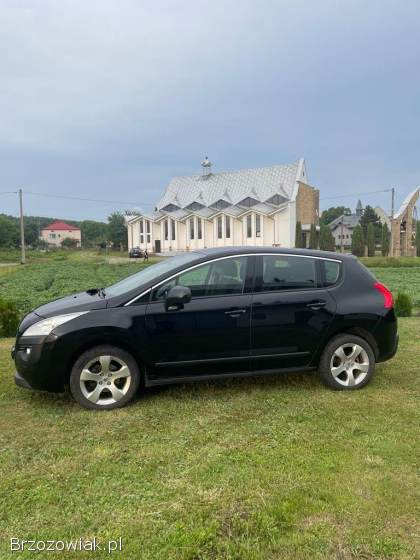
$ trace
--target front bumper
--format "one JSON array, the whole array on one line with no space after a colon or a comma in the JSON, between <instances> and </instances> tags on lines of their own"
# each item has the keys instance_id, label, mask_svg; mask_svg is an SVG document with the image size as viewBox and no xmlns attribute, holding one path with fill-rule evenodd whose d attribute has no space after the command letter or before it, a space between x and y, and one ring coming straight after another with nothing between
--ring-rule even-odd
<instances>
[{"instance_id":1,"label":"front bumper","mask_svg":"<svg viewBox=\"0 0 420 560\"><path fill-rule=\"evenodd\" d=\"M56 335L51 334L46 337L17 337L16 344L11 353L15 363L16 368L15 379L16 384L27 389L41 390L53 392L62 392L64 389L64 384L65 374L63 366L63 359L60 359L60 349L58 348Z\"/></svg>"},{"instance_id":2,"label":"front bumper","mask_svg":"<svg viewBox=\"0 0 420 560\"><path fill-rule=\"evenodd\" d=\"M26 379L25 379L17 372L15 372L14 378L15 384L19 386L20 387L31 390L33 390L33 389Z\"/></svg>"}]
</instances>

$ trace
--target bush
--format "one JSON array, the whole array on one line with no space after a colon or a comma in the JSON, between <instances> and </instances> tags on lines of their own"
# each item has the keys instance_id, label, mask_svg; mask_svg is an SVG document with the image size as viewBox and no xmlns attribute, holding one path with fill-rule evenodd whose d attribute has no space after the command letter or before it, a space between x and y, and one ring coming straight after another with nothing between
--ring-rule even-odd
<instances>
[{"instance_id":1,"label":"bush","mask_svg":"<svg viewBox=\"0 0 420 560\"><path fill-rule=\"evenodd\" d=\"M411 299L409 295L405 293L398 293L395 303L395 311L398 317L408 317L412 315L412 303Z\"/></svg>"},{"instance_id":2,"label":"bush","mask_svg":"<svg viewBox=\"0 0 420 560\"><path fill-rule=\"evenodd\" d=\"M19 321L19 317L18 310L15 304L4 300L0 299L0 336L4 337L15 336L18 327Z\"/></svg>"},{"instance_id":3,"label":"bush","mask_svg":"<svg viewBox=\"0 0 420 560\"><path fill-rule=\"evenodd\" d=\"M61 245L62 248L77 248L78 246L78 240L73 238L72 238L67 237L62 240Z\"/></svg>"}]
</instances>

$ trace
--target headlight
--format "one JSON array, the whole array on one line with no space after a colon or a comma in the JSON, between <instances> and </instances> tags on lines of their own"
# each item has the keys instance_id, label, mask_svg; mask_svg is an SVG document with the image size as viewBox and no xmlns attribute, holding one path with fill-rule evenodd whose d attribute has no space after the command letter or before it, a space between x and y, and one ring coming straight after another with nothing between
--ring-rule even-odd
<instances>
[{"instance_id":1,"label":"headlight","mask_svg":"<svg viewBox=\"0 0 420 560\"><path fill-rule=\"evenodd\" d=\"M87 310L83 312L78 312L69 314L65 314L51 317L46 319L41 320L31 326L24 332L22 336L46 336L50 334L56 327L60 325L76 318L88 312Z\"/></svg>"}]
</instances>

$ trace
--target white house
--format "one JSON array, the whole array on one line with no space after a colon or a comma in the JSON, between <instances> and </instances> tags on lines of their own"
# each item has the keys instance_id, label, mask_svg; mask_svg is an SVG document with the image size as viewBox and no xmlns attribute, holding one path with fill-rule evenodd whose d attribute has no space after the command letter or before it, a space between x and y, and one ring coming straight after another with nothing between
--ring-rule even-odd
<instances>
[{"instance_id":1,"label":"white house","mask_svg":"<svg viewBox=\"0 0 420 560\"><path fill-rule=\"evenodd\" d=\"M127 218L128 248L137 247L155 252L185 251L211 247L236 246L244 245L293 247L295 242L296 221L301 221L304 237L308 236L311 224L318 224L319 208L319 191L308 184L307 172L304 160L300 159L297 163L245 170L216 173L212 173L210 161L206 158L202 163L202 175L176 177L171 180L153 213L144 213Z\"/></svg>"}]
</instances>

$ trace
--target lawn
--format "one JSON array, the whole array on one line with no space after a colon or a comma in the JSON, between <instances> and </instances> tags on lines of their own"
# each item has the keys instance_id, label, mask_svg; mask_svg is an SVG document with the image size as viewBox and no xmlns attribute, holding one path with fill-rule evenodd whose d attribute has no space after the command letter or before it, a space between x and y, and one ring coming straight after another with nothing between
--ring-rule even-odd
<instances>
[{"instance_id":1,"label":"lawn","mask_svg":"<svg viewBox=\"0 0 420 560\"><path fill-rule=\"evenodd\" d=\"M125 409L103 413L88 412L78 407L69 397L32 393L14 386L9 351L12 340L0 341L0 503L0 558L32 558L34 553L7 553L10 537L44 540L97 537L101 543L122 536L124 560L211 559L415 559L419 499L416 457L419 424L418 387L420 355L420 322L418 318L400 319L401 346L396 358L377 367L377 375L367 388L352 393L332 392L321 385L312 373L226 381L148 390ZM46 558L109 558L108 552L77 553L42 554Z\"/></svg>"}]
</instances>

